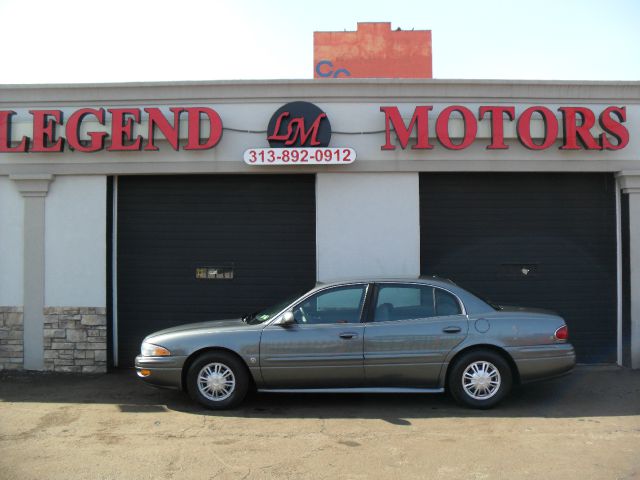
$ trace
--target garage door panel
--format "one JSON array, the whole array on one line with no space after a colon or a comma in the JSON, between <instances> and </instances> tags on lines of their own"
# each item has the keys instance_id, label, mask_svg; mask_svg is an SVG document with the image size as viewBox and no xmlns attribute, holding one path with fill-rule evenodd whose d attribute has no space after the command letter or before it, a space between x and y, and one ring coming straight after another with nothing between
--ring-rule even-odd
<instances>
[{"instance_id":1,"label":"garage door panel","mask_svg":"<svg viewBox=\"0 0 640 480\"><path fill-rule=\"evenodd\" d=\"M499 303L546 308L556 311L566 318L571 330L571 337L581 362L614 362L616 357L616 277L615 194L613 176L608 174L421 174L421 270L423 274L436 274L444 276Z\"/></svg>"},{"instance_id":2,"label":"garage door panel","mask_svg":"<svg viewBox=\"0 0 640 480\"><path fill-rule=\"evenodd\" d=\"M213 176L154 176L120 177L118 183L118 336L119 366L131 365L143 337L152 331L185 323L234 317L254 311L279 301L285 297L311 287L315 281L315 179L313 175L217 175ZM196 278L197 267L233 267L233 280L205 280Z\"/></svg>"}]
</instances>

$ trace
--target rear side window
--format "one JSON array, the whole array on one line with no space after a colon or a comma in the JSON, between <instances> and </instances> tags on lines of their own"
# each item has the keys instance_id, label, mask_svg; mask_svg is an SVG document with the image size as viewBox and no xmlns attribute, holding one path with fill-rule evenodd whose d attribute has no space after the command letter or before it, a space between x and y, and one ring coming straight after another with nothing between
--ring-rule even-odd
<instances>
[{"instance_id":1,"label":"rear side window","mask_svg":"<svg viewBox=\"0 0 640 480\"><path fill-rule=\"evenodd\" d=\"M443 290L436 288L435 291L435 296L436 314L439 316L456 315L462 313L459 302L456 297L449 293Z\"/></svg>"},{"instance_id":2,"label":"rear side window","mask_svg":"<svg viewBox=\"0 0 640 480\"><path fill-rule=\"evenodd\" d=\"M457 299L451 294L440 289L424 285L379 285L373 321L378 322L414 319L460 314L461 310Z\"/></svg>"}]
</instances>

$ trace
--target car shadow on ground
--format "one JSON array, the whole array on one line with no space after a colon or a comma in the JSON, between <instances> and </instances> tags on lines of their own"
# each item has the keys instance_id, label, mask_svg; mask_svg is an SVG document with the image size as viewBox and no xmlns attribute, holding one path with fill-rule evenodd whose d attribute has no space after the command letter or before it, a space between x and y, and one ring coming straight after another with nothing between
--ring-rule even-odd
<instances>
[{"instance_id":1,"label":"car shadow on ground","mask_svg":"<svg viewBox=\"0 0 640 480\"><path fill-rule=\"evenodd\" d=\"M547 381L517 387L497 408L484 411L467 409L456 405L447 394L284 394L252 393L239 408L227 411L213 411L200 407L181 392L150 387L138 380L133 370L117 370L108 374L91 376L26 372L0 372L0 402L94 404L114 404L124 413L157 413L173 411L191 414L223 417L272 418L362 418L380 419L398 425L411 425L411 419L426 418L454 418L469 417L503 418L524 417L560 418L622 416L640 415L640 372L616 367L585 366L576 368L570 375Z\"/></svg>"}]
</instances>

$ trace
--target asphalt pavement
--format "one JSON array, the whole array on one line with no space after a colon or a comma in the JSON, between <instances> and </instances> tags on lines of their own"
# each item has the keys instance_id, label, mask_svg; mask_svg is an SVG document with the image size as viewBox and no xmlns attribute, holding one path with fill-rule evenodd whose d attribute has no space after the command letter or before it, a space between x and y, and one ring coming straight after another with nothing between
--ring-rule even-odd
<instances>
[{"instance_id":1,"label":"asphalt pavement","mask_svg":"<svg viewBox=\"0 0 640 480\"><path fill-rule=\"evenodd\" d=\"M141 383L130 369L92 376L39 373L0 372L0 480L148 479L396 479L433 478L456 479L640 479L640 372L614 367L582 366L566 377L521 387L493 411L474 411L457 406L447 395L369 395L253 394L243 406L233 411L213 412L199 407L180 392L155 389Z\"/></svg>"}]
</instances>

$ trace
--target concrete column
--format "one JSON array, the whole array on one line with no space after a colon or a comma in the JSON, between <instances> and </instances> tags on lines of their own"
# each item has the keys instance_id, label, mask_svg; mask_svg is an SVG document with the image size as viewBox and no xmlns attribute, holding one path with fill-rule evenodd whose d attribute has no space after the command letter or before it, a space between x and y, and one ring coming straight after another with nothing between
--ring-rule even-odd
<instances>
[{"instance_id":1,"label":"concrete column","mask_svg":"<svg viewBox=\"0 0 640 480\"><path fill-rule=\"evenodd\" d=\"M24 328L24 368L28 370L40 370L44 369L43 348L44 304L45 290L45 199L47 195L50 183L53 179L53 175L11 175L10 179L14 181L24 199Z\"/></svg>"},{"instance_id":2,"label":"concrete column","mask_svg":"<svg viewBox=\"0 0 640 480\"><path fill-rule=\"evenodd\" d=\"M631 367L635 369L640 369L640 171L623 171L618 174L619 182L623 192L629 195L629 245L630 267L630 280L631 306L630 310L631 318Z\"/></svg>"}]
</instances>

